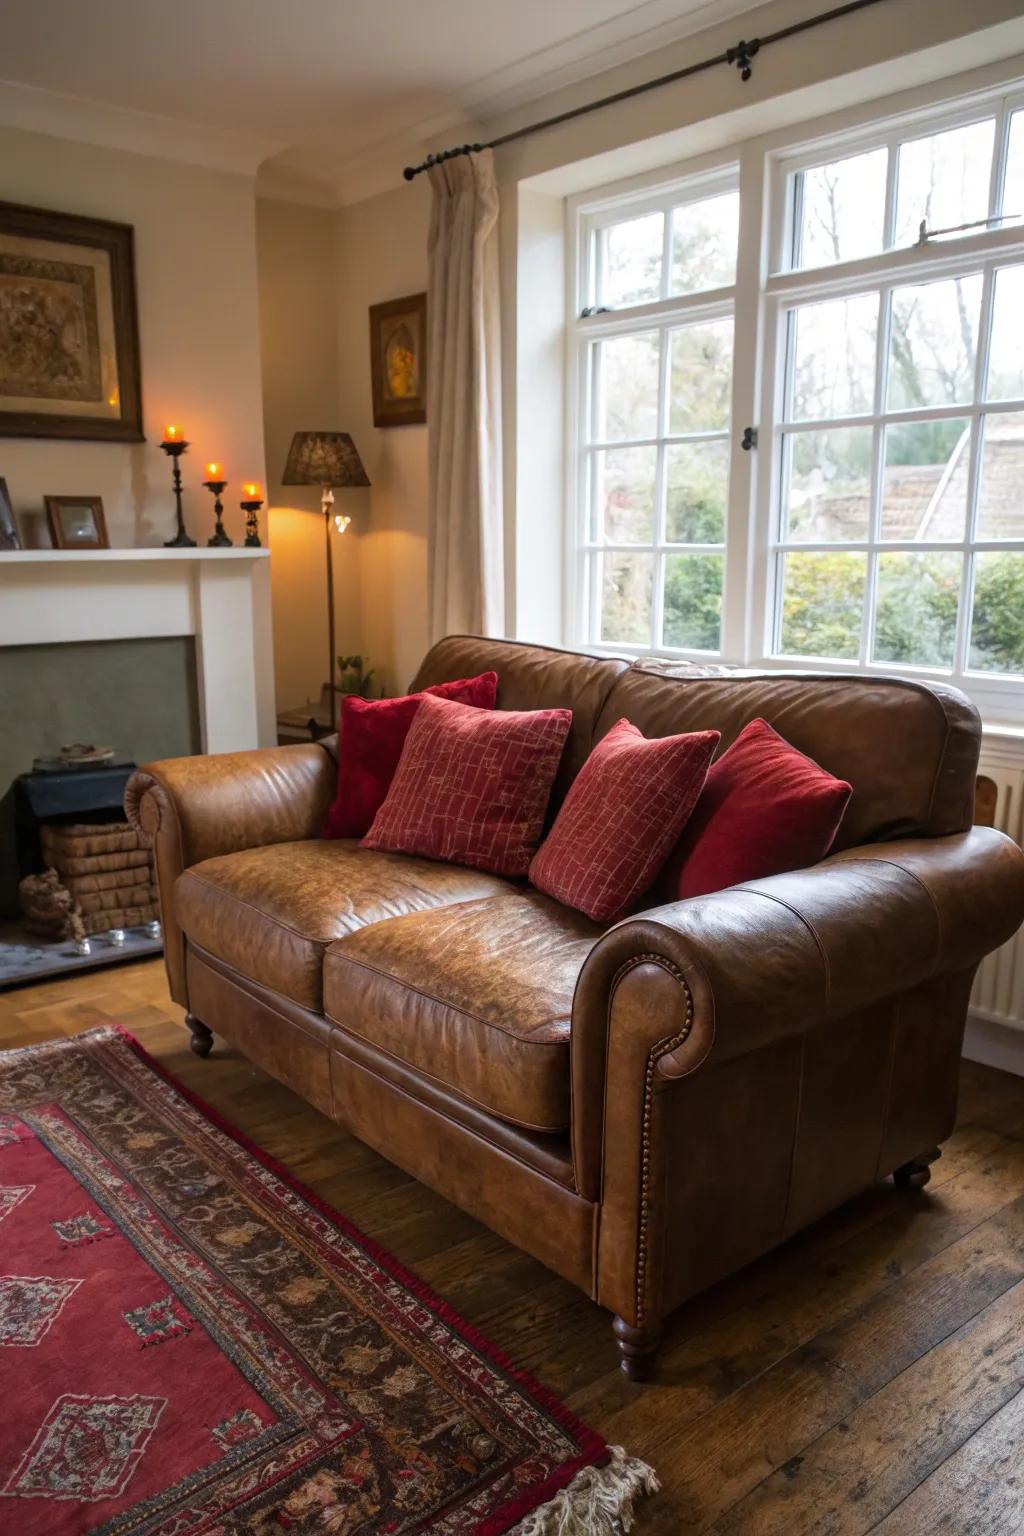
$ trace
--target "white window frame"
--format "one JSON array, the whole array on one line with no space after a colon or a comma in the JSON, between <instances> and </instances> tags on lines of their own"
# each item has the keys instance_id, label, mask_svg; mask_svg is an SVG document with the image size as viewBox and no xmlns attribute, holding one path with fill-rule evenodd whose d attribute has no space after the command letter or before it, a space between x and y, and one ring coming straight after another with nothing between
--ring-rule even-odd
<instances>
[{"instance_id":1,"label":"white window frame","mask_svg":"<svg viewBox=\"0 0 1024 1536\"><path fill-rule=\"evenodd\" d=\"M586 362L593 339L728 311L735 315L730 470L726 531L721 650L711 658L757 668L914 676L955 684L973 697L988 719L1019 720L1024 716L1024 682L1020 677L967 671L974 553L1024 549L1024 540L976 541L981 416L1022 409L1020 401L982 403L996 268L1024 261L1024 224L967 233L926 246L884 250L879 255L824 267L789 270L786 247L791 232L793 173L839 158L992 117L996 118L990 206L997 205L1005 174L1011 114L1024 107L1024 87L1019 77L968 93L949 80L913 94L913 107L883 101L696 160L567 200L567 478L565 640L599 652L661 654L706 662L709 652L601 642L589 622L595 593L584 591L584 571L598 566L586 538L588 511L580 412L590 406ZM797 303L981 271L984 277L975 394L969 405L898 412L882 411L880 375L871 414L828 421L827 426L871 426L874 439L875 511L868 541L798 545L802 548L965 553L954 667L950 670L867 660L876 607L875 561L871 556L858 661L778 654L772 643L781 612L781 463L786 315ZM610 223L711 195L731 184L740 190L739 251L735 287L583 317L594 300L594 232ZM901 423L956 418L971 422L968 527L962 542L879 541L882 420L895 416ZM890 152L885 231L887 239L896 221L895 154ZM746 425L758 428L758 452L742 452L740 440ZM785 423L785 431L821 429L824 423ZM660 633L661 612L652 618L652 636ZM889 338L884 335L877 356L885 359ZM655 605L663 589L655 569ZM658 543L658 564L669 547Z\"/></svg>"},{"instance_id":2,"label":"white window frame","mask_svg":"<svg viewBox=\"0 0 1024 1536\"><path fill-rule=\"evenodd\" d=\"M569 434L567 506L572 510L568 519L566 611L570 636L597 651L720 658L725 646L710 653L653 644L662 627L663 570L667 556L682 553L721 554L728 570L730 535L728 511L722 543L691 545L666 540L664 475L659 471L655 493L655 529L651 543L619 544L593 542L589 536L590 511L588 483L590 456L604 448L663 447L678 443L733 440L736 402L733 392L730 420L723 429L672 434L663 411L656 437L602 442L585 427L593 422L595 406L592 360L594 343L619 335L656 330L666 333L685 324L735 317L737 294L736 284L682 295L668 295L671 267L671 210L739 189L740 170L735 153L689 163L681 176L679 168L603 190L599 199L575 199L569 204L574 233L569 249L576 252L575 280L570 282L566 414ZM665 212L661 298L609 313L581 314L596 301L602 229L627 217L639 217L655 211ZM652 553L654 563L650 645L602 642L597 631L600 554ZM659 401L665 403L669 347L662 341ZM726 619L723 593L723 640Z\"/></svg>"}]
</instances>

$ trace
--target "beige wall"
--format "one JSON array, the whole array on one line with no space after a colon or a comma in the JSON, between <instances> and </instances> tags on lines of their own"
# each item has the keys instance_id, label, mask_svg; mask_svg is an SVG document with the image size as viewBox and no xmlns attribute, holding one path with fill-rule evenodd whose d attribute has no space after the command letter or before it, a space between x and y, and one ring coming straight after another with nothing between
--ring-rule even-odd
<instances>
[{"instance_id":1,"label":"beige wall","mask_svg":"<svg viewBox=\"0 0 1024 1536\"><path fill-rule=\"evenodd\" d=\"M280 480L294 431L338 428L337 275L337 213L261 198L255 206L259 272L264 425L266 443L277 698L281 709L291 709L316 696L328 673L324 535L319 492L315 487L282 487ZM337 648L342 655L360 650L359 546L351 531L340 537L332 528ZM338 504L347 506L346 493L341 493Z\"/></svg>"},{"instance_id":2,"label":"beige wall","mask_svg":"<svg viewBox=\"0 0 1024 1536\"><path fill-rule=\"evenodd\" d=\"M244 527L235 486L243 478L264 479L257 288L252 182L246 177L0 127L0 199L56 210L117 220L134 225L145 444L112 444L39 439L0 439L0 476L5 478L27 542L49 543L42 511L45 493L101 495L112 546L158 545L174 531L169 462L158 446L166 421L183 424L193 448L182 461L187 524L193 536L205 542L213 525L211 498L201 485L203 462L215 458L223 462L233 483L228 492L226 526L236 540Z\"/></svg>"},{"instance_id":3,"label":"beige wall","mask_svg":"<svg viewBox=\"0 0 1024 1536\"><path fill-rule=\"evenodd\" d=\"M426 248L430 193L424 177L413 183L341 211L338 217L339 241L337 275L340 426L353 435L372 483L370 490L344 493L344 507L353 513L360 558L361 648L380 671L389 692L404 692L428 644L426 556L427 481L427 427L373 428L370 378L368 309L371 304L423 291L426 285Z\"/></svg>"},{"instance_id":4,"label":"beige wall","mask_svg":"<svg viewBox=\"0 0 1024 1536\"><path fill-rule=\"evenodd\" d=\"M280 486L279 479L293 431L305 428L340 429L351 433L372 482L368 490L337 491L336 507L353 517L349 531L333 536L338 650L365 654L387 692L403 692L427 646L426 559L427 438L425 427L374 429L372 415L368 306L425 289L428 188L420 183L336 212L259 199L257 210L265 426L270 494L276 676L279 702L289 708L312 696L327 676L323 533L317 490Z\"/></svg>"}]
</instances>

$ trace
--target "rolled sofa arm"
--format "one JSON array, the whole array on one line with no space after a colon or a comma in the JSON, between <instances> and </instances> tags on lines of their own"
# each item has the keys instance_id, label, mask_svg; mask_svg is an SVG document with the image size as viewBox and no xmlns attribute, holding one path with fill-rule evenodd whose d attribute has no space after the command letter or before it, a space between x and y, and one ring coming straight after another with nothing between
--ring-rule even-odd
<instances>
[{"instance_id":1,"label":"rolled sofa arm","mask_svg":"<svg viewBox=\"0 0 1024 1536\"><path fill-rule=\"evenodd\" d=\"M987 827L943 838L910 840L850 849L806 870L737 886L710 895L652 909L609 930L592 950L581 972L574 1001L571 1040L573 1151L578 1177L592 1194L599 1181L602 1143L617 1095L632 1092L633 1076L681 1077L701 1066L728 1060L919 985L931 977L964 971L1008 939L1024 919L1024 853L1011 839ZM636 1064L636 1072L621 1070L625 1060ZM609 1066L614 1034L616 1061Z\"/></svg>"},{"instance_id":2,"label":"rolled sofa arm","mask_svg":"<svg viewBox=\"0 0 1024 1536\"><path fill-rule=\"evenodd\" d=\"M181 872L204 859L253 847L316 838L333 793L336 776L335 763L319 744L300 745L164 760L143 766L131 776L125 791L125 810L131 824L148 834L153 845L169 984L172 997L184 1007L188 1007L183 940L174 915L173 886Z\"/></svg>"}]
</instances>

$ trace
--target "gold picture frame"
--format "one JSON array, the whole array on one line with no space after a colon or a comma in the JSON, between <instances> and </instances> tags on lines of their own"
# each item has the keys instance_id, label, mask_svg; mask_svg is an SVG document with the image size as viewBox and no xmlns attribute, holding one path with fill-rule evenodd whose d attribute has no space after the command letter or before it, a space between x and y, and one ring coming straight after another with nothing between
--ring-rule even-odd
<instances>
[{"instance_id":1,"label":"gold picture frame","mask_svg":"<svg viewBox=\"0 0 1024 1536\"><path fill-rule=\"evenodd\" d=\"M118 223L0 202L0 436L142 441L142 406L132 227Z\"/></svg>"},{"instance_id":2,"label":"gold picture frame","mask_svg":"<svg viewBox=\"0 0 1024 1536\"><path fill-rule=\"evenodd\" d=\"M426 419L427 307L425 293L422 293L371 306L369 311L374 426L385 427L424 424Z\"/></svg>"}]
</instances>

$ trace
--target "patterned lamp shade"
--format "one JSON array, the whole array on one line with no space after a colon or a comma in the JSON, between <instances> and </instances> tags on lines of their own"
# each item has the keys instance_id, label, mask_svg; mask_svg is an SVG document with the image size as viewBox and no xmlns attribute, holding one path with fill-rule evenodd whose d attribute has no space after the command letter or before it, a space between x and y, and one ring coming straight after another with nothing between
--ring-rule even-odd
<instances>
[{"instance_id":1,"label":"patterned lamp shade","mask_svg":"<svg viewBox=\"0 0 1024 1536\"><path fill-rule=\"evenodd\" d=\"M328 431L296 432L293 438L281 482L286 485L316 485L336 488L369 486L370 482L351 437L348 433Z\"/></svg>"}]
</instances>

